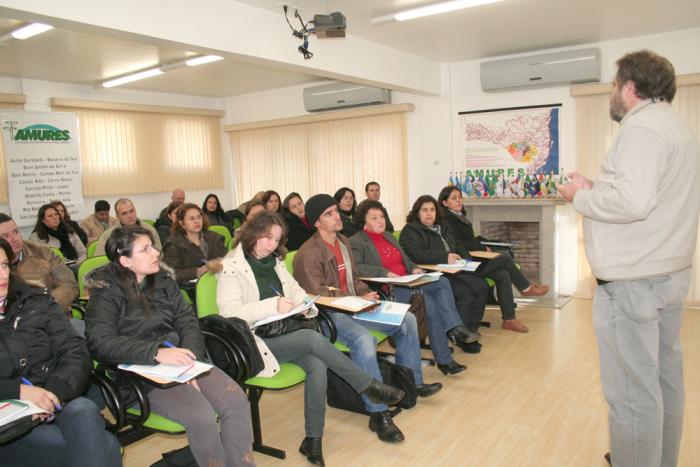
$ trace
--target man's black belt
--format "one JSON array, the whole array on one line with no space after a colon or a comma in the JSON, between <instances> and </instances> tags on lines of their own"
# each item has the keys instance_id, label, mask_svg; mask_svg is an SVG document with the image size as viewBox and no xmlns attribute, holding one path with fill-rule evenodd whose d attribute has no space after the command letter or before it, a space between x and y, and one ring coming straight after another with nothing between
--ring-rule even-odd
<instances>
[{"instance_id":1,"label":"man's black belt","mask_svg":"<svg viewBox=\"0 0 700 467\"><path fill-rule=\"evenodd\" d=\"M604 280L596 278L596 281L598 285L602 285L610 283L611 281Z\"/></svg>"}]
</instances>

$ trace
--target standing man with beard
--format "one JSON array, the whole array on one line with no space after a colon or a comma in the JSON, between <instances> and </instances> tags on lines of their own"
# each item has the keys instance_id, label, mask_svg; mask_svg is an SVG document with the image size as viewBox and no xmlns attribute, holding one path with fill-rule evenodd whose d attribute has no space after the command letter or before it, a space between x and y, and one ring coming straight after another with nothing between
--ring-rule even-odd
<instances>
[{"instance_id":1,"label":"standing man with beard","mask_svg":"<svg viewBox=\"0 0 700 467\"><path fill-rule=\"evenodd\" d=\"M611 451L606 457L613 466L645 467L676 466L682 431L684 400L682 357L679 338L684 298L688 290L700 208L700 152L696 137L670 105L676 90L674 67L668 60L648 50L628 53L619 60L610 101L610 117L622 125L594 183L574 171L570 183L556 187L584 218L584 232L587 257L598 283L593 304L593 318L599 349L602 387L608 404Z\"/></svg>"}]
</instances>

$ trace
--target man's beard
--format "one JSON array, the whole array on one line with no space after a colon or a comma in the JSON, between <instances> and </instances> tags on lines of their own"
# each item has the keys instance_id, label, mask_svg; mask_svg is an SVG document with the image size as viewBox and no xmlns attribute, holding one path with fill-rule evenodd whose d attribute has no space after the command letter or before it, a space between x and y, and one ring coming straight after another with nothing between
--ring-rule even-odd
<instances>
[{"instance_id":1,"label":"man's beard","mask_svg":"<svg viewBox=\"0 0 700 467\"><path fill-rule=\"evenodd\" d=\"M624 117L626 113L621 99L619 93L617 93L612 95L610 102L610 108L609 110L610 118L619 124Z\"/></svg>"}]
</instances>

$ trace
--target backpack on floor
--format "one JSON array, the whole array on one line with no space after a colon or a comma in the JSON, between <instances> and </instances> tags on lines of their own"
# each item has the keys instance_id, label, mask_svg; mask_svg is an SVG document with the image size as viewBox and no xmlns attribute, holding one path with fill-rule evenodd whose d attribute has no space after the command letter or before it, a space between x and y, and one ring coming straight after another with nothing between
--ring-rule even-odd
<instances>
[{"instance_id":1,"label":"backpack on floor","mask_svg":"<svg viewBox=\"0 0 700 467\"><path fill-rule=\"evenodd\" d=\"M406 409L412 408L416 405L417 395L413 371L409 368L398 365L383 357L377 357L379 368L382 375L383 382L388 385L395 387L404 391L405 395L402 401L400 402L399 407ZM369 415L361 396L346 382L330 370L328 370L327 397L327 404L332 407L366 415Z\"/></svg>"}]
</instances>

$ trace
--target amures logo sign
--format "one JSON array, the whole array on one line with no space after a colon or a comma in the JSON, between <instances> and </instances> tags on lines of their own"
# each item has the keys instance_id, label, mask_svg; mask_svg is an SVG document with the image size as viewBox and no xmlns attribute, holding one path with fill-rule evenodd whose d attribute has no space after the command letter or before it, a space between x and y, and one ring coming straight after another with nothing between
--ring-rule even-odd
<instances>
[{"instance_id":1,"label":"amures logo sign","mask_svg":"<svg viewBox=\"0 0 700 467\"><path fill-rule=\"evenodd\" d=\"M6 121L5 130L10 134L10 139L14 142L47 142L70 141L70 134L69 130L63 130L47 124L34 124L21 129L16 128L16 121Z\"/></svg>"}]
</instances>

